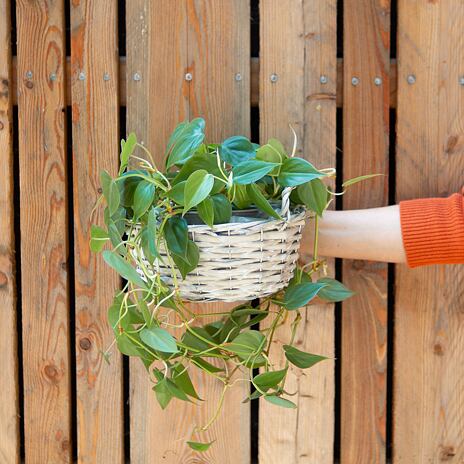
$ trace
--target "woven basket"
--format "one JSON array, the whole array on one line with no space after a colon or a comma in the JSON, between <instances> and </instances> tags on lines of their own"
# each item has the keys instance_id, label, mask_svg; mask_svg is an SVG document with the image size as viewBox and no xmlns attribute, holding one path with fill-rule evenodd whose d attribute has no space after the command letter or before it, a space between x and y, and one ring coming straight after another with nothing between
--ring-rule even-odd
<instances>
[{"instance_id":1,"label":"woven basket","mask_svg":"<svg viewBox=\"0 0 464 464\"><path fill-rule=\"evenodd\" d=\"M181 297L187 301L241 301L267 296L285 287L292 277L299 255L299 245L307 214L304 209L290 211L289 204L290 187L283 191L280 214L285 220L278 220L271 218L249 222L234 222L217 225L212 229L206 225L188 225L189 235L199 248L200 257L198 267L186 276L184 281L178 273L177 278ZM168 260L156 261L152 267L142 256L145 266L155 273L159 273L168 286L173 286L172 271L168 264ZM161 257L166 253L160 250Z\"/></svg>"}]
</instances>

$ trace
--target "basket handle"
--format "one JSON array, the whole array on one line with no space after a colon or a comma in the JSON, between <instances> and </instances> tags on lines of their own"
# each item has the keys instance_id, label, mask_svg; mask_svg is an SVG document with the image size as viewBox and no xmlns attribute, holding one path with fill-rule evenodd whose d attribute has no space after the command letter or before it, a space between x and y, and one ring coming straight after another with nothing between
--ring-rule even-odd
<instances>
[{"instance_id":1,"label":"basket handle","mask_svg":"<svg viewBox=\"0 0 464 464\"><path fill-rule=\"evenodd\" d=\"M282 217L286 217L287 220L291 219L290 218L290 195L293 189L293 187L285 187L283 190L282 194L281 215Z\"/></svg>"}]
</instances>

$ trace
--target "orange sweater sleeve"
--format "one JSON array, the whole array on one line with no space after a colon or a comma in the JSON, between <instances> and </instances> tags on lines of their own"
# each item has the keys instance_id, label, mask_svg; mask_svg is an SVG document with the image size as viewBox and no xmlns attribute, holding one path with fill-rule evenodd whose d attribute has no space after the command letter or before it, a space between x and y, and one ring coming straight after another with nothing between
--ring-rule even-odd
<instances>
[{"instance_id":1,"label":"orange sweater sleeve","mask_svg":"<svg viewBox=\"0 0 464 464\"><path fill-rule=\"evenodd\" d=\"M410 200L400 202L400 214L403 242L409 267L415 267L433 264L447 264L464 263L464 196L457 193L447 198L434 198Z\"/></svg>"}]
</instances>

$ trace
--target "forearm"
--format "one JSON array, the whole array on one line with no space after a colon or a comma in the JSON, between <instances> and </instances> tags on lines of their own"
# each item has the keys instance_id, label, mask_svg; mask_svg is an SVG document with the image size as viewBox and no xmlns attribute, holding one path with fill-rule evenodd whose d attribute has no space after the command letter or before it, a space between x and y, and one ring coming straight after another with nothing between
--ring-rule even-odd
<instances>
[{"instance_id":1,"label":"forearm","mask_svg":"<svg viewBox=\"0 0 464 464\"><path fill-rule=\"evenodd\" d=\"M321 256L371 260L399 263L404 263L406 259L401 232L399 205L361 210L337 211L325 211L319 222L318 253ZM314 240L313 234L310 239Z\"/></svg>"}]
</instances>

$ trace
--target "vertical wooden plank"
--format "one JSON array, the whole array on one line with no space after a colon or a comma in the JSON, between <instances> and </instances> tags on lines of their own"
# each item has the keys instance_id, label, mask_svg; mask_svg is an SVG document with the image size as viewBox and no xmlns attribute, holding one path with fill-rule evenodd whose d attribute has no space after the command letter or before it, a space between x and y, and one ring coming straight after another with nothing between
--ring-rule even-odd
<instances>
[{"instance_id":1,"label":"vertical wooden plank","mask_svg":"<svg viewBox=\"0 0 464 464\"><path fill-rule=\"evenodd\" d=\"M343 282L357 294L342 304L342 357L341 402L341 463L347 463L366 461L370 463L385 463L387 336L387 264L355 260L344 260L343 265ZM343 105L343 176L345 180L367 173L388 173L389 125L389 88L390 0L347 0L344 4L344 82ZM388 177L381 177L353 186L343 198L344 209L365 208L383 206L388 203Z\"/></svg>"},{"instance_id":2,"label":"vertical wooden plank","mask_svg":"<svg viewBox=\"0 0 464 464\"><path fill-rule=\"evenodd\" d=\"M237 133L249 134L249 0L233 1L202 1L178 1L168 5L164 2L135 2L127 5L128 131L133 129L155 156L161 166L164 158L164 150L168 135L178 122L189 117L204 116L207 122L207 139L213 141ZM144 368L137 362L131 362L131 457L134 462L182 462L195 461L244 463L249 461L249 406L240 405L247 393L238 387L229 392L221 419L209 431L211 438L218 441L201 457L186 447L182 438L189 438L192 423L203 424L212 416L219 393L218 385L202 375L194 376L202 395L208 398L208 404L201 407L178 403L162 413L157 405ZM225 305L207 305L208 312L223 309ZM192 75L192 81L185 80L186 72ZM237 72L241 75L242 80L236 80ZM204 305L194 307L200 310Z\"/></svg>"},{"instance_id":3,"label":"vertical wooden plank","mask_svg":"<svg viewBox=\"0 0 464 464\"><path fill-rule=\"evenodd\" d=\"M73 150L74 232L75 254L76 325L77 417L78 463L122 463L124 455L122 384L122 368L121 357L116 349L112 351L110 366L105 363L101 354L112 344L113 336L107 321L107 309L111 303L114 290L118 287L119 279L104 263L89 250L90 224L102 219L103 214L98 218L91 212L98 197L100 170L105 169L113 175L117 173L119 132L118 125L119 106L118 97L117 1L82 0L71 4L71 58Z\"/></svg>"},{"instance_id":4,"label":"vertical wooden plank","mask_svg":"<svg viewBox=\"0 0 464 464\"><path fill-rule=\"evenodd\" d=\"M17 5L18 49L18 81L21 243L22 273L22 295L25 447L26 463L54 463L71 461L69 343L68 298L68 267L65 113L65 87L64 6L62 1L36 1L18 0Z\"/></svg>"},{"instance_id":5,"label":"vertical wooden plank","mask_svg":"<svg viewBox=\"0 0 464 464\"><path fill-rule=\"evenodd\" d=\"M305 157L321 167L335 166L336 74L336 1L332 0L325 2L288 0L261 2L260 99L261 143L272 137L277 137L291 150L293 140L288 124L294 128L298 135L299 143L297 155ZM288 390L298 392L293 399L298 405L298 411L282 410L263 401L260 405L259 458L263 464L288 462L303 463L333 463L334 413L334 365L332 360L312 368L310 374L294 369L288 377ZM296 338L297 344L301 349L330 356L334 355L334 314L332 305L308 307ZM276 339L278 344L288 340L290 327L286 325L278 330ZM302 261L310 260L311 252L302 240ZM270 78L275 73L278 81L272 82ZM327 83L321 83L321 76L325 76Z\"/></svg>"},{"instance_id":6,"label":"vertical wooden plank","mask_svg":"<svg viewBox=\"0 0 464 464\"><path fill-rule=\"evenodd\" d=\"M188 118L188 97L189 87L184 77L187 67L187 33L186 0L182 0L168 3L162 0L136 0L126 3L127 109L127 133L134 131L141 142L147 146L161 167L163 165L165 145L170 133L178 122ZM160 454L164 457L163 462L179 462L177 454L165 448L164 433L167 433L166 411L162 412L157 403L144 367L140 361L130 359L130 451L131 461L138 464L157 462Z\"/></svg>"},{"instance_id":7,"label":"vertical wooden plank","mask_svg":"<svg viewBox=\"0 0 464 464\"><path fill-rule=\"evenodd\" d=\"M18 382L17 359L16 320L16 296L14 268L15 264L14 258L13 201L13 161L12 138L12 90L10 32L10 0L1 0L0 5L0 152L6 157L3 166L2 181L0 185L0 309L2 313L2 325L3 335L0 339L0 370L2 374L0 378L0 390L2 394L0 398L0 461L7 463L19 463Z\"/></svg>"},{"instance_id":8,"label":"vertical wooden plank","mask_svg":"<svg viewBox=\"0 0 464 464\"><path fill-rule=\"evenodd\" d=\"M464 423L463 419L464 365L461 358L464 348L464 301L462 291L464 275L463 266L438 266L409 270L404 266L398 266L396 292L394 403L394 463L409 463L442 462L458 463L464 461ZM421 197L445 196L459 190L463 183L464 161L464 88L458 81L464 72L464 38L462 34L464 19L464 3L450 0L440 2L410 1L400 0L399 5L398 113L397 126L397 200ZM415 76L415 83L408 83L408 76Z\"/></svg>"}]
</instances>

